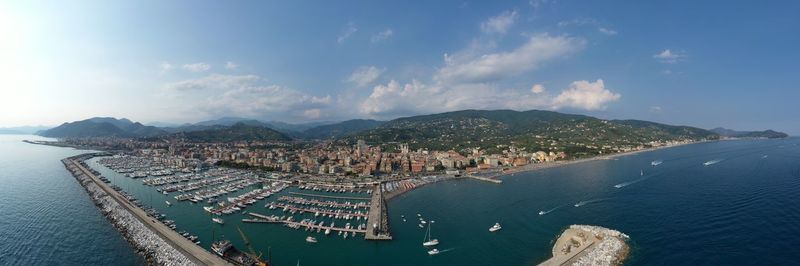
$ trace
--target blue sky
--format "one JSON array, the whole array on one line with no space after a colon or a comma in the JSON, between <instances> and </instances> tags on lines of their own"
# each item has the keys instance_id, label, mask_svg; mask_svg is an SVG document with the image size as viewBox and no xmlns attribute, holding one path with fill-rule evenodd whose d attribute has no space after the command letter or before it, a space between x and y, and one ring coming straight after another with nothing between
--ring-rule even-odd
<instances>
[{"instance_id":1,"label":"blue sky","mask_svg":"<svg viewBox=\"0 0 800 266\"><path fill-rule=\"evenodd\" d=\"M195 1L78 1L61 2L13 1L0 3L0 54L5 59L0 62L0 126L54 124L96 116L126 117L138 121L193 122L227 115L293 122L341 120L352 118L390 119L395 117L465 109L543 109L615 119L631 118L708 128L721 126L738 129L777 129L799 134L800 66L800 4L794 1L773 1L770 5L741 1L616 1L539 0L535 1L318 1L247 1L225 2Z\"/></svg>"}]
</instances>

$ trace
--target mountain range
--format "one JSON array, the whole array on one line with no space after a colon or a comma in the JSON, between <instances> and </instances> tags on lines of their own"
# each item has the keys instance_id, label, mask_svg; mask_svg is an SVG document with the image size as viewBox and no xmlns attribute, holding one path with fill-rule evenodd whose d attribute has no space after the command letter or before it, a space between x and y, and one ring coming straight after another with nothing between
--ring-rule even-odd
<instances>
[{"instance_id":1,"label":"mountain range","mask_svg":"<svg viewBox=\"0 0 800 266\"><path fill-rule=\"evenodd\" d=\"M639 120L604 120L588 116L536 110L524 111L502 110L464 110L459 111L403 118L388 121L373 129L363 131L343 138L351 142L361 139L373 144L396 143L402 142L407 143L413 148L423 147L440 150L454 149L458 150L479 147L488 150L499 150L504 145L512 144L537 150L548 150L552 147L559 147L570 153L581 153L602 150L604 146L615 147L634 146L653 141L715 139L718 135L705 129L683 126L674 126Z\"/></svg>"},{"instance_id":2,"label":"mountain range","mask_svg":"<svg viewBox=\"0 0 800 266\"><path fill-rule=\"evenodd\" d=\"M38 133L47 137L75 137L180 138L196 142L255 140L332 139L350 142L361 139L373 144L409 143L413 147L424 147L434 149L447 149L473 147L491 149L511 143L521 146L542 149L557 145L575 153L601 149L605 146L615 147L637 145L653 141L715 139L722 136L757 137L783 137L787 134L770 130L757 132L722 131L718 129L708 130L694 127L669 125L641 120L604 120L589 116L537 110L524 111L502 110L465 110L435 114L414 116L385 121L356 119L339 122L323 122L300 124L291 124L273 121L265 122L253 119L229 117L172 127L147 126L122 118L99 117L64 124Z\"/></svg>"}]
</instances>

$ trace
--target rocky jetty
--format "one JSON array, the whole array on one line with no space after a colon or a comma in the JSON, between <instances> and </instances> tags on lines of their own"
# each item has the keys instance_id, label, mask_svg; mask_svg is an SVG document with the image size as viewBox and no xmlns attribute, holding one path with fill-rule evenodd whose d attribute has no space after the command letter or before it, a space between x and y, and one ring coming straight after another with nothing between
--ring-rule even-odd
<instances>
[{"instance_id":1,"label":"rocky jetty","mask_svg":"<svg viewBox=\"0 0 800 266\"><path fill-rule=\"evenodd\" d=\"M119 231L122 235L130 244L136 252L144 257L149 265L196 265L190 259L167 243L124 208L116 201L112 198L87 176L82 173L73 165L71 161L65 159L63 162L67 168L85 189L92 200L101 212Z\"/></svg>"},{"instance_id":2,"label":"rocky jetty","mask_svg":"<svg viewBox=\"0 0 800 266\"><path fill-rule=\"evenodd\" d=\"M566 229L556 241L552 251L553 257L539 265L620 265L624 261L628 254L629 248L626 242L630 237L618 231L597 226L583 225L572 225Z\"/></svg>"}]
</instances>

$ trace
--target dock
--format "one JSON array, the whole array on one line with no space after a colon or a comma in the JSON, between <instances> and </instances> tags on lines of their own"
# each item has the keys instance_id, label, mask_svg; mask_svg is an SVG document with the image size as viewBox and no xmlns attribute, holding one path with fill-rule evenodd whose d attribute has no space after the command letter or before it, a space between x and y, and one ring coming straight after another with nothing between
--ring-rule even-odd
<instances>
[{"instance_id":1,"label":"dock","mask_svg":"<svg viewBox=\"0 0 800 266\"><path fill-rule=\"evenodd\" d=\"M368 222L365 237L366 240L391 240L392 238L389 228L388 219L388 213L380 185L378 183L373 190L372 198L370 204L370 209L368 217Z\"/></svg>"},{"instance_id":2,"label":"dock","mask_svg":"<svg viewBox=\"0 0 800 266\"><path fill-rule=\"evenodd\" d=\"M314 225L306 223L301 222L281 220L277 220L269 216L261 214L255 213L247 213L250 215L259 219L246 219L246 222L261 223L281 223L291 227L296 227L298 228L303 227L309 230L313 230L318 229L322 231L329 229L334 232L337 231L355 233L362 233L366 234L367 230L365 229L350 228L338 227L326 226Z\"/></svg>"},{"instance_id":3,"label":"dock","mask_svg":"<svg viewBox=\"0 0 800 266\"><path fill-rule=\"evenodd\" d=\"M89 178L112 198L150 229L161 237L166 242L195 263L199 265L233 265L222 258L195 244L182 236L162 223L149 216L145 211L133 204L115 190L101 180L89 170L78 162L72 159L67 160Z\"/></svg>"},{"instance_id":4,"label":"dock","mask_svg":"<svg viewBox=\"0 0 800 266\"><path fill-rule=\"evenodd\" d=\"M489 182L497 184L501 184L503 181L498 179L486 177L483 177L469 174L465 176L471 178L472 178L477 180Z\"/></svg>"},{"instance_id":5,"label":"dock","mask_svg":"<svg viewBox=\"0 0 800 266\"><path fill-rule=\"evenodd\" d=\"M289 194L296 195L325 198L341 199L362 200L370 200L370 198L366 197L358 197L338 196L333 196L316 194L312 194L296 192L289 192Z\"/></svg>"},{"instance_id":6,"label":"dock","mask_svg":"<svg viewBox=\"0 0 800 266\"><path fill-rule=\"evenodd\" d=\"M339 212L339 213L331 211L325 210L308 209L294 206L293 205L278 203L272 203L275 207L279 209L286 208L287 210L291 210L309 213L314 213L325 214L333 217L334 216L338 217L340 216L344 216L348 215L352 217L364 217L365 219L369 215L365 213L359 213Z\"/></svg>"}]
</instances>

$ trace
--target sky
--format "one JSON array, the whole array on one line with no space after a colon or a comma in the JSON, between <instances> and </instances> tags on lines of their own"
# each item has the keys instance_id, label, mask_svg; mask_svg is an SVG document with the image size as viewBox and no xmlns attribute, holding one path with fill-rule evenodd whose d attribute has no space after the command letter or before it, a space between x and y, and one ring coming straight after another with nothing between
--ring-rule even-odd
<instances>
[{"instance_id":1,"label":"sky","mask_svg":"<svg viewBox=\"0 0 800 266\"><path fill-rule=\"evenodd\" d=\"M142 122L188 123L223 117L241 117L289 122L336 121L356 118L385 119L466 109L548 110L589 115L605 119L639 119L705 128L724 127L742 130L774 129L800 135L800 87L800 1L770 1L768 5L754 1L621 1L523 0L517 1L5 1L0 2L0 127L31 125L52 125L99 116L123 117Z\"/></svg>"}]
</instances>

